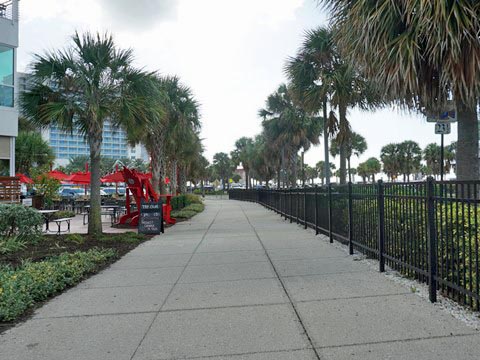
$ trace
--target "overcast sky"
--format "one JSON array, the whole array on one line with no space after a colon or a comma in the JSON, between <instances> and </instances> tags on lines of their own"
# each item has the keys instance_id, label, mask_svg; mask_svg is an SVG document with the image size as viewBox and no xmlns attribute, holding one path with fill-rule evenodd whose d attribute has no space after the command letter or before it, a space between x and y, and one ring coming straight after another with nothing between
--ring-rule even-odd
<instances>
[{"instance_id":1,"label":"overcast sky","mask_svg":"<svg viewBox=\"0 0 480 360\"><path fill-rule=\"evenodd\" d=\"M285 59L295 54L302 41L304 30L327 24L328 14L316 6L316 0L72 0L21 0L21 28L18 67L22 72L31 60L31 53L64 47L75 30L108 31L113 33L119 46L133 48L136 56L136 65L165 74L176 74L193 90L201 106L203 128L202 133L207 156L210 160L215 152L230 152L236 139L242 136L253 136L259 132L261 120L257 115L258 109L263 107L266 97L285 81L283 70ZM375 112L366 112L351 110L348 117L354 130L365 137L369 148L360 161L372 156L379 157L381 147L390 142L399 142L407 139L417 141L422 147L431 142L439 141L439 137L434 134L433 124L427 124L422 117L403 113L390 108ZM322 144L306 153L306 162L312 165L323 158ZM446 139L447 144L456 139L456 125ZM359 160L353 158L352 163L355 167Z\"/></svg>"}]
</instances>

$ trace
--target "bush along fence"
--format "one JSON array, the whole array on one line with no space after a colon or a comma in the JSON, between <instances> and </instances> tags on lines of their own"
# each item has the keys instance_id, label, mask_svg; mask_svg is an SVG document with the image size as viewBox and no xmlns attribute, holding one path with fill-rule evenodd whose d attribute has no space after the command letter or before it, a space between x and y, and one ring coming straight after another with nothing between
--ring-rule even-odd
<instances>
[{"instance_id":1,"label":"bush along fence","mask_svg":"<svg viewBox=\"0 0 480 360\"><path fill-rule=\"evenodd\" d=\"M380 273L385 271L385 265L407 276L429 284L429 297L432 302L437 301L437 291L476 310L480 310L479 257L479 232L478 227L480 220L479 202L480 181L461 182L457 181L437 182L431 177L426 182L396 183L356 184L274 190L230 190L229 199L255 202L275 211L288 220L315 229L317 234L322 233L328 236L331 242L336 240L349 246L350 255L356 250L378 260Z\"/></svg>"}]
</instances>

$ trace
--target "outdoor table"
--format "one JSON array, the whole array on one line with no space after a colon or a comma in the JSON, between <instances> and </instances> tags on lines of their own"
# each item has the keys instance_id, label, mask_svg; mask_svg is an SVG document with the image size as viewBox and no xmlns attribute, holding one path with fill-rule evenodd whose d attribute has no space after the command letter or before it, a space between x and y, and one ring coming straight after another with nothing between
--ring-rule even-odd
<instances>
[{"instance_id":1,"label":"outdoor table","mask_svg":"<svg viewBox=\"0 0 480 360\"><path fill-rule=\"evenodd\" d=\"M49 223L53 214L58 212L58 210L36 210L41 214L42 214L45 220L46 230L44 231L48 232L49 230Z\"/></svg>"},{"instance_id":2,"label":"outdoor table","mask_svg":"<svg viewBox=\"0 0 480 360\"><path fill-rule=\"evenodd\" d=\"M113 211L113 216L116 221L117 219L117 213L121 206L117 205L101 205L101 209L112 209ZM84 206L84 207L87 211L88 212L91 206L89 205Z\"/></svg>"}]
</instances>

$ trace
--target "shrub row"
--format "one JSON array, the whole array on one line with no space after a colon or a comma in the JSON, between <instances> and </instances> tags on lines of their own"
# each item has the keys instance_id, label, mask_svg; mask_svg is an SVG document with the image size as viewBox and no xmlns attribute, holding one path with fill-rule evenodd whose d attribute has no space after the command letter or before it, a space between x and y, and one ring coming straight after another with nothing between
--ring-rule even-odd
<instances>
[{"instance_id":1,"label":"shrub row","mask_svg":"<svg viewBox=\"0 0 480 360\"><path fill-rule=\"evenodd\" d=\"M204 204L200 203L201 204L192 204L180 210L174 211L172 213L172 217L182 219L188 219L203 211L205 207Z\"/></svg>"},{"instance_id":2,"label":"shrub row","mask_svg":"<svg viewBox=\"0 0 480 360\"><path fill-rule=\"evenodd\" d=\"M192 204L202 204L202 201L200 197L196 195L192 194L182 194L172 198L171 202L172 208L172 210L179 210L184 208Z\"/></svg>"},{"instance_id":3,"label":"shrub row","mask_svg":"<svg viewBox=\"0 0 480 360\"><path fill-rule=\"evenodd\" d=\"M59 256L50 258L40 262L32 263L27 263L16 269L6 266L0 268L0 321L11 321L23 314L27 309L37 302L42 301L55 294L67 287L74 285L84 278L88 274L94 272L99 266L116 257L116 252L111 249L105 249L101 250L93 249L86 252L66 253Z\"/></svg>"}]
</instances>

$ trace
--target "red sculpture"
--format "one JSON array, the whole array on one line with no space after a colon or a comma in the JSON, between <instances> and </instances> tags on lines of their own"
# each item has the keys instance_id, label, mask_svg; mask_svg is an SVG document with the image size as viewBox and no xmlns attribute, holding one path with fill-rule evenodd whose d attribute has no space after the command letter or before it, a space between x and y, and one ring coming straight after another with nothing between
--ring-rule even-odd
<instances>
[{"instance_id":1,"label":"red sculpture","mask_svg":"<svg viewBox=\"0 0 480 360\"><path fill-rule=\"evenodd\" d=\"M142 200L149 202L158 202L161 197L166 197L166 204L163 204L163 216L165 221L169 224L175 224L176 220L170 216L172 208L171 203L171 195L158 195L153 189L148 176L139 172L134 169L129 169L125 166L122 172L127 187L126 192L126 209L127 213L120 218L119 224L128 224L132 226L138 226L139 218L139 213L138 208ZM132 205L130 195L134 197L137 206L137 210L132 210Z\"/></svg>"}]
</instances>

